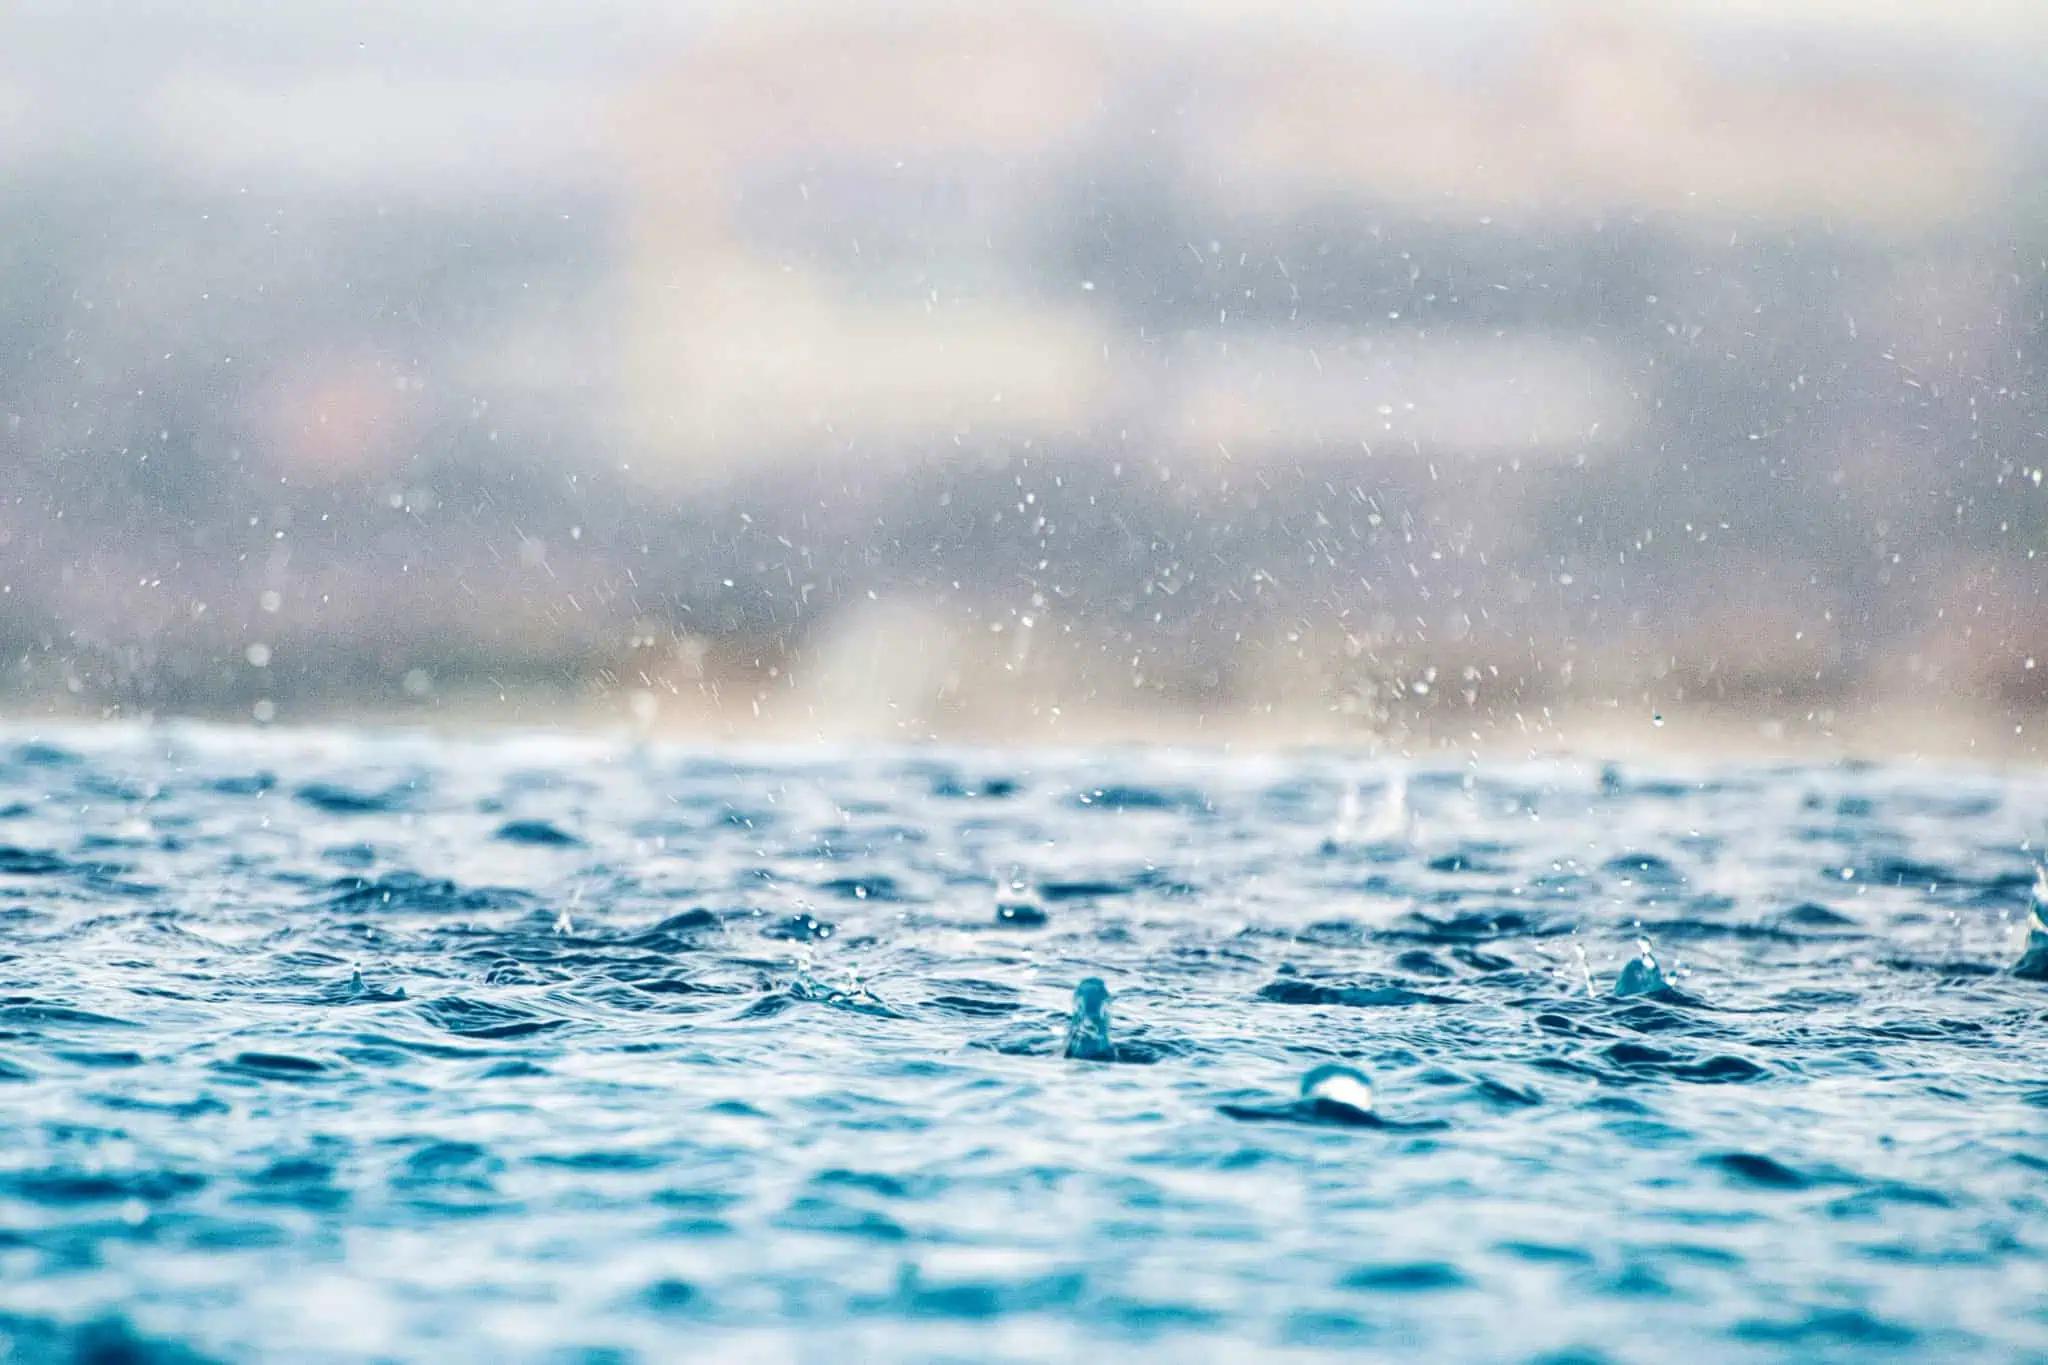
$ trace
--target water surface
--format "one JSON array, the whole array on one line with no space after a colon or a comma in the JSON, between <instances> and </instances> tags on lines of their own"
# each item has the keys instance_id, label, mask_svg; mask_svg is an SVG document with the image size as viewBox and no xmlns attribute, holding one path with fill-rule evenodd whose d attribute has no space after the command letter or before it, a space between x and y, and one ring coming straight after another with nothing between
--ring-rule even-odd
<instances>
[{"instance_id":1,"label":"water surface","mask_svg":"<svg viewBox=\"0 0 2048 1365\"><path fill-rule=\"evenodd\" d=\"M699 751L609 741L151 728L0 735L0 1346L23 1358L671 1359L677 1356L1236 1359L1276 1347L1512 1359L1638 1360L2048 1353L2048 984L2016 974L2048 799L2040 777L1881 767L1604 768L1563 762L1484 766L1140 751ZM1072 990L1088 976L1106 984L1113 1060L1065 1058ZM1296 1094L1303 1073L1336 1062L1370 1075L1371 1123Z\"/></svg>"}]
</instances>

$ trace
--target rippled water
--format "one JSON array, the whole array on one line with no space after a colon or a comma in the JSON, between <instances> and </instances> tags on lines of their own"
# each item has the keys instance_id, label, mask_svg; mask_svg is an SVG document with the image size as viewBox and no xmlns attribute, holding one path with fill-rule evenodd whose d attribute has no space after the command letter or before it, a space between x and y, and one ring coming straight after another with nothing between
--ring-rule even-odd
<instances>
[{"instance_id":1,"label":"rippled water","mask_svg":"<svg viewBox=\"0 0 2048 1365\"><path fill-rule=\"evenodd\" d=\"M1966 771L1793 767L1656 772L1574 765L1404 767L1353 758L910 750L726 753L578 741L112 728L0 743L0 1341L25 1358L1045 1358L1101 1352L1225 1360L1284 1346L1495 1358L1623 1359L2048 1352L2048 983L2017 972L2048 801L2043 780ZM1073 988L1102 979L1112 1061L1066 1059ZM1355 1086L1301 1099L1302 1074L1333 1062L1367 1072L1377 1101Z\"/></svg>"}]
</instances>

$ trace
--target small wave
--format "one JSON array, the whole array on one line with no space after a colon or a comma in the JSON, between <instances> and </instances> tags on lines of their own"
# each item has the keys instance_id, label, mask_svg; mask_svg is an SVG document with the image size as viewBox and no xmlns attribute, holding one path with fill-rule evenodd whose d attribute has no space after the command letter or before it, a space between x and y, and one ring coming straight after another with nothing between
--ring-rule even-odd
<instances>
[{"instance_id":1,"label":"small wave","mask_svg":"<svg viewBox=\"0 0 2048 1365\"><path fill-rule=\"evenodd\" d=\"M1502 938L1545 937L1569 932L1568 926L1517 909L1460 911L1440 918L1417 912L1405 917L1405 927L1386 932L1383 937L1416 939L1427 942L1452 944L1484 942Z\"/></svg>"},{"instance_id":2,"label":"small wave","mask_svg":"<svg viewBox=\"0 0 2048 1365\"><path fill-rule=\"evenodd\" d=\"M294 794L297 800L325 814L346 816L397 813L410 809L417 791L410 784L391 787L380 791L359 789L326 782L313 782L298 787Z\"/></svg>"},{"instance_id":3,"label":"small wave","mask_svg":"<svg viewBox=\"0 0 2048 1365\"><path fill-rule=\"evenodd\" d=\"M724 918L708 909L698 907L666 917L651 927L624 936L620 941L635 948L665 952L689 951L700 947L704 936L724 929Z\"/></svg>"},{"instance_id":4,"label":"small wave","mask_svg":"<svg viewBox=\"0 0 2048 1365\"><path fill-rule=\"evenodd\" d=\"M334 1069L330 1064L310 1057L262 1051L243 1051L220 1065L220 1070L242 1076L268 1080L306 1081L323 1078L332 1074Z\"/></svg>"},{"instance_id":5,"label":"small wave","mask_svg":"<svg viewBox=\"0 0 2048 1365\"><path fill-rule=\"evenodd\" d=\"M1779 1190L1802 1190L1810 1188L1816 1183L1815 1179L1792 1166L1767 1155L1750 1152L1728 1152L1703 1158L1703 1162L1744 1184Z\"/></svg>"},{"instance_id":6,"label":"small wave","mask_svg":"<svg viewBox=\"0 0 2048 1365\"><path fill-rule=\"evenodd\" d=\"M533 847L573 848L582 846L583 841L572 835L550 821L535 819L509 821L499 826L493 837L501 842Z\"/></svg>"},{"instance_id":7,"label":"small wave","mask_svg":"<svg viewBox=\"0 0 2048 1365\"><path fill-rule=\"evenodd\" d=\"M0 874L29 877L50 876L74 870L72 864L52 852L9 845L0 845Z\"/></svg>"},{"instance_id":8,"label":"small wave","mask_svg":"<svg viewBox=\"0 0 2048 1365\"><path fill-rule=\"evenodd\" d=\"M450 879L426 877L413 872L395 872L376 877L350 876L332 881L326 903L332 909L354 912L387 910L438 913L474 913L524 907L531 902L526 894L508 889L465 887Z\"/></svg>"},{"instance_id":9,"label":"small wave","mask_svg":"<svg viewBox=\"0 0 2048 1365\"><path fill-rule=\"evenodd\" d=\"M542 1015L516 1007L455 995L417 1002L413 1007L414 1012L434 1027L456 1036L479 1039L514 1039L525 1038L565 1026L567 1019Z\"/></svg>"},{"instance_id":10,"label":"small wave","mask_svg":"<svg viewBox=\"0 0 2048 1365\"><path fill-rule=\"evenodd\" d=\"M1189 789L1159 788L1126 784L1114 784L1082 790L1073 797L1074 805L1086 809L1110 812L1204 813L1210 809L1207 799L1200 792Z\"/></svg>"},{"instance_id":11,"label":"small wave","mask_svg":"<svg viewBox=\"0 0 2048 1365\"><path fill-rule=\"evenodd\" d=\"M74 768L84 765L85 759L80 753L45 741L30 740L11 745L7 760L28 768Z\"/></svg>"},{"instance_id":12,"label":"small wave","mask_svg":"<svg viewBox=\"0 0 2048 1365\"><path fill-rule=\"evenodd\" d=\"M1073 880L1049 880L1040 882L1037 889L1043 899L1054 902L1102 899L1132 895L1139 889L1135 882L1098 879L1077 879Z\"/></svg>"},{"instance_id":13,"label":"small wave","mask_svg":"<svg viewBox=\"0 0 2048 1365\"><path fill-rule=\"evenodd\" d=\"M1776 1319L1747 1318L1735 1324L1731 1333L1740 1340L1786 1348L1817 1349L1828 1344L1894 1350L1913 1346L1919 1339L1919 1333L1861 1309L1817 1308L1802 1316Z\"/></svg>"},{"instance_id":14,"label":"small wave","mask_svg":"<svg viewBox=\"0 0 2048 1365\"><path fill-rule=\"evenodd\" d=\"M1343 1288L1381 1293L1404 1294L1433 1293L1466 1288L1472 1281L1453 1265L1439 1261L1379 1262L1359 1267L1345 1274L1339 1282Z\"/></svg>"},{"instance_id":15,"label":"small wave","mask_svg":"<svg viewBox=\"0 0 2048 1365\"><path fill-rule=\"evenodd\" d=\"M1276 1003L1294 1005L1333 1005L1351 1008L1395 1008L1417 1005L1450 1005L1460 1003L1457 998L1420 991L1397 985L1358 985L1317 982L1291 978L1280 978L1261 987L1257 994L1260 999Z\"/></svg>"},{"instance_id":16,"label":"small wave","mask_svg":"<svg viewBox=\"0 0 2048 1365\"><path fill-rule=\"evenodd\" d=\"M1602 1056L1615 1067L1634 1077L1656 1077L1701 1084L1741 1084L1762 1080L1771 1073L1763 1065L1738 1056L1723 1054L1701 1056L1677 1052L1624 1040L1602 1050Z\"/></svg>"},{"instance_id":17,"label":"small wave","mask_svg":"<svg viewBox=\"0 0 2048 1365\"><path fill-rule=\"evenodd\" d=\"M978 983L958 992L931 996L926 1003L928 1007L953 1016L967 1018L1003 1017L1016 1014L1025 1007L1013 998L1006 998L1000 987Z\"/></svg>"},{"instance_id":18,"label":"small wave","mask_svg":"<svg viewBox=\"0 0 2048 1365\"><path fill-rule=\"evenodd\" d=\"M0 997L0 1024L37 1029L78 1027L87 1028L133 1028L143 1026L136 1021L22 996Z\"/></svg>"}]
</instances>

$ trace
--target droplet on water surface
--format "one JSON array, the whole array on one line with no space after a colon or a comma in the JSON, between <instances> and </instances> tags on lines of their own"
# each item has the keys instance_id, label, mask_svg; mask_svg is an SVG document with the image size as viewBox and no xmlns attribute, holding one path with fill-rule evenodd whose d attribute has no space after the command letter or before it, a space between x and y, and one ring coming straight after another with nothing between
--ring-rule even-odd
<instances>
[{"instance_id":1,"label":"droplet on water surface","mask_svg":"<svg viewBox=\"0 0 2048 1365\"><path fill-rule=\"evenodd\" d=\"M1363 1071L1341 1064L1324 1064L1313 1068L1302 1077L1301 1096L1304 1102L1354 1114L1361 1118L1372 1114L1374 1100L1373 1089L1369 1078Z\"/></svg>"}]
</instances>

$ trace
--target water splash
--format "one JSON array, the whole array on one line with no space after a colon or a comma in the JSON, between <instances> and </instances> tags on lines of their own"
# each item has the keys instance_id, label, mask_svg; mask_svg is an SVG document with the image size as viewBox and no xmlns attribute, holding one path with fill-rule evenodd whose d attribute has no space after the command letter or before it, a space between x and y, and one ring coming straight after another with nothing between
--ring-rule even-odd
<instances>
[{"instance_id":1,"label":"water splash","mask_svg":"<svg viewBox=\"0 0 2048 1365\"><path fill-rule=\"evenodd\" d=\"M816 972L807 954L787 987L788 997L793 1000L815 1003L882 1017L900 1017L897 1012L875 994L865 982L850 968L844 969L843 983L835 984Z\"/></svg>"},{"instance_id":2,"label":"water splash","mask_svg":"<svg viewBox=\"0 0 2048 1365\"><path fill-rule=\"evenodd\" d=\"M1584 944L1575 934L1571 945L1588 999L1598 998L1598 991L1592 971L1588 954Z\"/></svg>"},{"instance_id":3,"label":"water splash","mask_svg":"<svg viewBox=\"0 0 2048 1365\"><path fill-rule=\"evenodd\" d=\"M1390 774L1376 806L1368 814L1360 784L1355 781L1348 783L1340 796L1337 812L1320 845L1325 853L1362 847L1388 849L1414 843L1415 818L1409 802L1409 785L1406 773L1397 771Z\"/></svg>"},{"instance_id":4,"label":"water splash","mask_svg":"<svg viewBox=\"0 0 2048 1365\"><path fill-rule=\"evenodd\" d=\"M1348 845L1356 839L1359 825L1363 815L1363 802L1359 785L1355 781L1347 784L1341 797L1337 814L1329 836L1329 843L1338 846Z\"/></svg>"},{"instance_id":5,"label":"water splash","mask_svg":"<svg viewBox=\"0 0 2048 1365\"><path fill-rule=\"evenodd\" d=\"M2023 979L2048 981L2048 865L2036 869L2036 879L2027 925L2027 935L2020 960L2015 964L2014 973Z\"/></svg>"},{"instance_id":6,"label":"water splash","mask_svg":"<svg viewBox=\"0 0 2048 1365\"><path fill-rule=\"evenodd\" d=\"M1108 1007L1110 995L1101 978L1089 977L1081 981L1075 989L1063 1054L1070 1059L1093 1061L1115 1061L1115 1046L1111 1038Z\"/></svg>"},{"instance_id":7,"label":"water splash","mask_svg":"<svg viewBox=\"0 0 2048 1365\"><path fill-rule=\"evenodd\" d=\"M1618 999L1668 992L1671 988L1658 963L1648 938L1638 938L1638 955L1626 963L1610 992L1611 996Z\"/></svg>"},{"instance_id":8,"label":"water splash","mask_svg":"<svg viewBox=\"0 0 2048 1365\"><path fill-rule=\"evenodd\" d=\"M1363 832L1364 841L1371 843L1399 843L1412 842L1415 834L1415 817L1409 802L1409 783L1406 771L1397 771L1391 775L1378 808Z\"/></svg>"}]
</instances>

